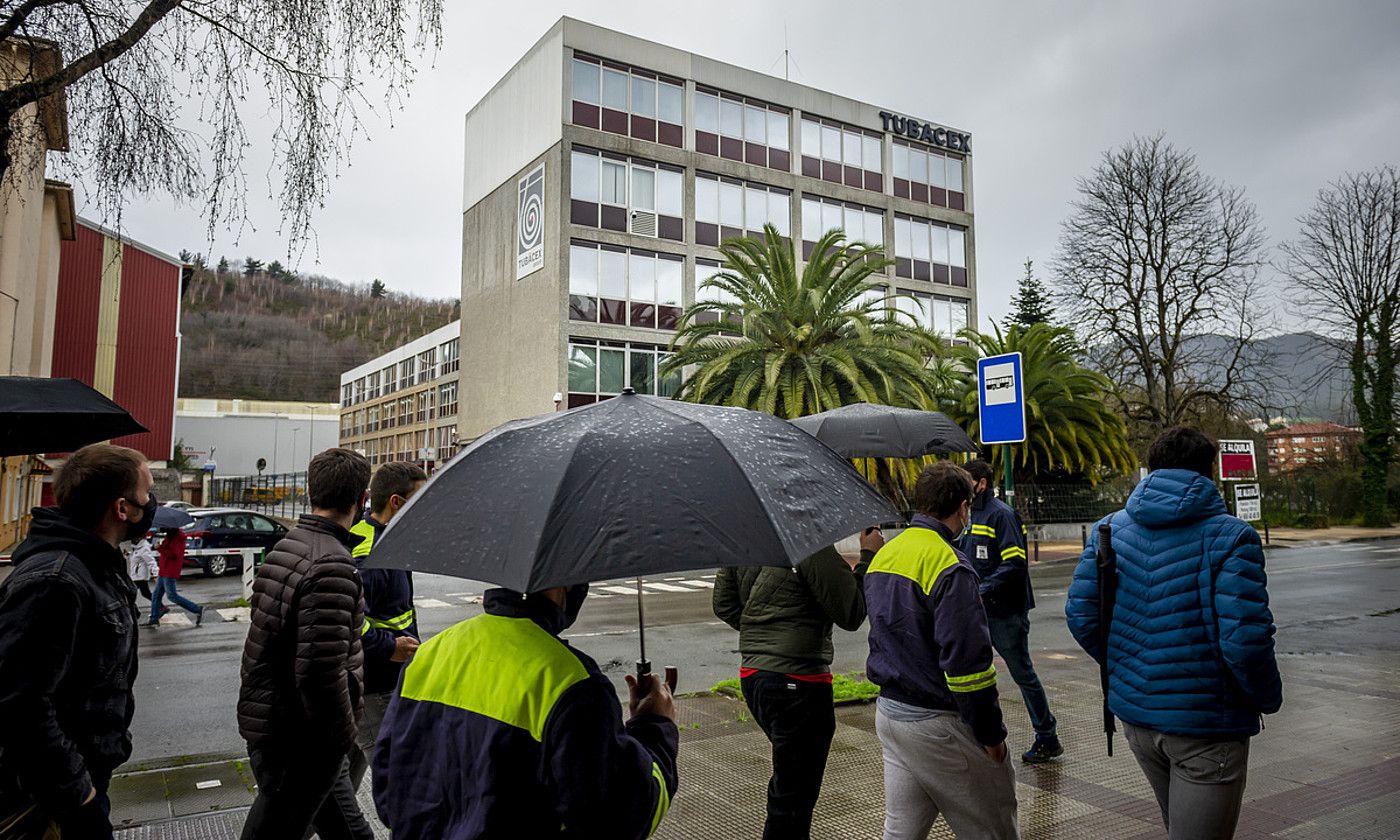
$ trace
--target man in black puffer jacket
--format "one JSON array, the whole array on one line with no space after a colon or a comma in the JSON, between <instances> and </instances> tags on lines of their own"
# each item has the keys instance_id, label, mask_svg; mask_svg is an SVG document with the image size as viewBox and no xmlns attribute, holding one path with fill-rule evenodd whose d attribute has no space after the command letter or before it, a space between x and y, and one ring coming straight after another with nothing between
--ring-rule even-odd
<instances>
[{"instance_id":1,"label":"man in black puffer jacket","mask_svg":"<svg viewBox=\"0 0 1400 840\"><path fill-rule=\"evenodd\" d=\"M129 728L134 712L133 685L137 669L135 593L118 543L145 534L155 513L152 477L142 454L124 447L95 443L72 454L54 479L54 494L59 507L36 509L29 535L12 556L16 569L0 587L0 837L47 836L45 832L57 827L63 838L112 838L106 790L113 770L129 758L132 746Z\"/></svg>"},{"instance_id":2,"label":"man in black puffer jacket","mask_svg":"<svg viewBox=\"0 0 1400 840\"><path fill-rule=\"evenodd\" d=\"M260 790L243 829L243 840L274 838L301 840L311 827L325 840L373 838L373 833L358 807L348 766L363 695L363 659L360 639L362 586L350 550L359 539L348 532L363 501L371 470L367 459L350 450L337 448L322 452L309 463L307 481L313 513L303 515L267 557L254 582L250 629L243 653L241 685L237 709L240 734L248 742L251 765Z\"/></svg>"}]
</instances>

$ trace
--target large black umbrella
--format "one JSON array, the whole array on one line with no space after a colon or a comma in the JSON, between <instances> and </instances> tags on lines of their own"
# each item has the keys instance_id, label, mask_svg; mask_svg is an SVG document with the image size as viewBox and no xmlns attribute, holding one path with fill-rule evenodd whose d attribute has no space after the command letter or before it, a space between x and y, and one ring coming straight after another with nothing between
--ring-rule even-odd
<instances>
[{"instance_id":1,"label":"large black umbrella","mask_svg":"<svg viewBox=\"0 0 1400 840\"><path fill-rule=\"evenodd\" d=\"M874 523L890 520L896 512L843 458L784 421L763 413L627 394L598 404L504 424L471 444L438 471L393 519L371 554L370 565L447 574L485 581L523 592L611 578L739 565L794 565L819 549Z\"/></svg>"},{"instance_id":2,"label":"large black umbrella","mask_svg":"<svg viewBox=\"0 0 1400 840\"><path fill-rule=\"evenodd\" d=\"M976 452L979 448L961 427L944 413L863 403L857 403L790 421L847 458L884 457L915 457L931 454L946 454L958 452Z\"/></svg>"},{"instance_id":3,"label":"large black umbrella","mask_svg":"<svg viewBox=\"0 0 1400 840\"><path fill-rule=\"evenodd\" d=\"M0 378L0 456L72 451L90 443L148 431L123 408L99 392L77 380L6 376Z\"/></svg>"},{"instance_id":4,"label":"large black umbrella","mask_svg":"<svg viewBox=\"0 0 1400 840\"><path fill-rule=\"evenodd\" d=\"M738 565L792 565L868 525L897 518L894 509L841 457L805 433L772 416L742 409L706 406L626 393L613 399L578 409L506 423L474 442L438 471L393 519L368 560L370 566L439 573L480 580L522 592L614 578Z\"/></svg>"}]
</instances>

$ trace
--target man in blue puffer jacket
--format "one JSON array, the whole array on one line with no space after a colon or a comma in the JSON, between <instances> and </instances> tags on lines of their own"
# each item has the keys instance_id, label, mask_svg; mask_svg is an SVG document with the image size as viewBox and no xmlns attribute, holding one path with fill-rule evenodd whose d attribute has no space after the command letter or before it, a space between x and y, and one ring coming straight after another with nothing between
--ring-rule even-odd
<instances>
[{"instance_id":1,"label":"man in blue puffer jacket","mask_svg":"<svg viewBox=\"0 0 1400 840\"><path fill-rule=\"evenodd\" d=\"M1117 556L1118 579L1107 649L1110 710L1124 723L1125 735L1158 800L1171 840L1231 838L1237 822L1246 780L1249 739L1261 730L1261 715L1277 712L1282 702L1281 682L1274 655L1274 625L1268 602L1260 537L1249 524L1229 515L1212 479L1217 451L1215 443L1196 429L1177 427L1162 433L1149 450L1149 475L1134 490L1124 510L1111 515L1111 544ZM1069 627L1079 644L1097 660L1102 661L1095 539L1090 541L1076 569L1066 606Z\"/></svg>"}]
</instances>

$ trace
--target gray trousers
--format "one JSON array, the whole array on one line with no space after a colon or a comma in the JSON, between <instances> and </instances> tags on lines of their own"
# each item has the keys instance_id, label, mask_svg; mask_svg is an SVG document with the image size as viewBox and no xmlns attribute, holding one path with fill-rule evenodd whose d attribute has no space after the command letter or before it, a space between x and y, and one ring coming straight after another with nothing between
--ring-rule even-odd
<instances>
[{"instance_id":1,"label":"gray trousers","mask_svg":"<svg viewBox=\"0 0 1400 840\"><path fill-rule=\"evenodd\" d=\"M392 692L366 694L363 699L363 712L357 722L356 747L352 749L350 773L356 792L360 789L366 775L371 771L377 738L392 695Z\"/></svg>"},{"instance_id":2,"label":"gray trousers","mask_svg":"<svg viewBox=\"0 0 1400 840\"><path fill-rule=\"evenodd\" d=\"M1170 735L1124 723L1125 736L1158 801L1170 840L1229 840L1234 836L1246 783L1249 743L1248 738L1230 739L1207 739Z\"/></svg>"},{"instance_id":3,"label":"gray trousers","mask_svg":"<svg viewBox=\"0 0 1400 840\"><path fill-rule=\"evenodd\" d=\"M905 721L890 717L877 708L876 729L883 750L886 811L884 840L925 840L937 816L942 813L958 840L1015 840L1019 838L1014 770L1009 757L997 763L976 740L970 728L955 712L937 713L925 719Z\"/></svg>"}]
</instances>

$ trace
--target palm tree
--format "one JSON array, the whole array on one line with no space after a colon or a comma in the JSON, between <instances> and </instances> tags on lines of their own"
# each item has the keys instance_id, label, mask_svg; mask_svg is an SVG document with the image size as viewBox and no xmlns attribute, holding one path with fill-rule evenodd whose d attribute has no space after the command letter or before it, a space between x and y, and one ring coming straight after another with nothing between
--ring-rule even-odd
<instances>
[{"instance_id":1,"label":"palm tree","mask_svg":"<svg viewBox=\"0 0 1400 840\"><path fill-rule=\"evenodd\" d=\"M1019 351L1022 355L1023 384L1027 417L1027 441L1014 447L1013 466L1018 473L1033 475L1057 469L1084 474L1094 483L1106 471L1125 472L1132 469L1136 461L1123 418L1104 404L1113 387L1106 376L1081 365L1082 352L1070 329L1039 322L1029 327L1015 323L1004 332L997 326L990 335L967 329L960 334L968 343L953 350L968 371L975 371L978 358ZM976 438L978 397L976 379L971 376L954 410L956 418ZM999 472L1005 447L997 446L993 452L994 465Z\"/></svg>"},{"instance_id":2,"label":"palm tree","mask_svg":"<svg viewBox=\"0 0 1400 840\"><path fill-rule=\"evenodd\" d=\"M686 309L672 346L674 353L661 367L661 376L691 371L677 392L677 399L755 409L788 419L861 401L933 409L939 398L926 365L940 344L936 336L895 313L892 300L870 279L890 264L879 249L860 243L847 243L841 230L824 233L800 274L792 247L770 224L762 236L729 239L719 247L725 259L719 272L700 287L718 291L722 300L698 300Z\"/></svg>"}]
</instances>

